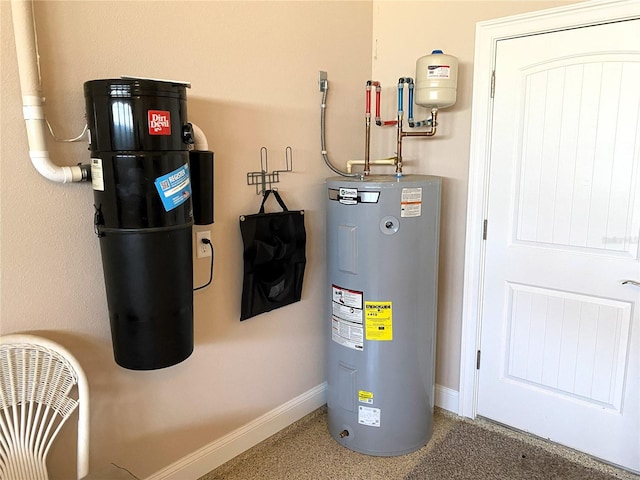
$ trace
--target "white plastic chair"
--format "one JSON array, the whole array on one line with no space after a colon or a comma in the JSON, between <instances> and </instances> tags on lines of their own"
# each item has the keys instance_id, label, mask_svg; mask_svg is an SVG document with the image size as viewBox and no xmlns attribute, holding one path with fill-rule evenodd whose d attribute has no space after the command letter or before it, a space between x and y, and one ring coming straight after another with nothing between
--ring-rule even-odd
<instances>
[{"instance_id":1,"label":"white plastic chair","mask_svg":"<svg viewBox=\"0 0 640 480\"><path fill-rule=\"evenodd\" d=\"M79 363L66 349L52 341L32 335L15 334L0 337L0 480L48 480L46 457L53 442L62 426L77 408L78 410L77 457L77 479L87 476L89 460L89 393L86 377Z\"/></svg>"}]
</instances>

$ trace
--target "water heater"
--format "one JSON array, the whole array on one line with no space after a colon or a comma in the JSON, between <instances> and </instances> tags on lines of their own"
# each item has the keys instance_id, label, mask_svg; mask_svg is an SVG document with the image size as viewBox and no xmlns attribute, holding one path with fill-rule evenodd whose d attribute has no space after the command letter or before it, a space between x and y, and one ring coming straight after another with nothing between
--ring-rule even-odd
<instances>
[{"instance_id":1,"label":"water heater","mask_svg":"<svg viewBox=\"0 0 640 480\"><path fill-rule=\"evenodd\" d=\"M370 455L391 456L412 452L424 446L431 439L434 401L434 364L438 251L441 178L421 175L393 176L372 176L362 180L356 177L335 177L327 180L327 242L331 337L328 355L328 420L330 432L334 439L349 449Z\"/></svg>"},{"instance_id":2,"label":"water heater","mask_svg":"<svg viewBox=\"0 0 640 480\"><path fill-rule=\"evenodd\" d=\"M200 189L200 182L192 180L189 146L193 141L191 125L187 122L186 87L183 83L140 79L108 79L85 82L84 87L88 128L90 133L91 169L94 199L96 233L99 237L115 361L125 368L140 370L158 369L179 363L191 355L193 348L193 273L192 262L193 188ZM212 152L198 152L192 158L196 170L212 173L206 165L212 165ZM202 215L212 221L212 203L209 208L200 209Z\"/></svg>"}]
</instances>

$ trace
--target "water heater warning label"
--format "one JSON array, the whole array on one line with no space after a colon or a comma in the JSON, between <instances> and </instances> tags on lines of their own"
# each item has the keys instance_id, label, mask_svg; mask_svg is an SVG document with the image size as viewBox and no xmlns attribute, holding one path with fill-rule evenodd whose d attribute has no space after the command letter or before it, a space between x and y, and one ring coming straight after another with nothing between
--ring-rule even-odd
<instances>
[{"instance_id":1,"label":"water heater warning label","mask_svg":"<svg viewBox=\"0 0 640 480\"><path fill-rule=\"evenodd\" d=\"M374 396L373 392L366 391L362 390L359 390L358 395L358 401L361 403L373 404Z\"/></svg>"},{"instance_id":2,"label":"water heater warning label","mask_svg":"<svg viewBox=\"0 0 640 480\"><path fill-rule=\"evenodd\" d=\"M371 341L390 341L393 339L392 328L392 302L373 302L365 301L366 323L366 340Z\"/></svg>"},{"instance_id":3,"label":"water heater warning label","mask_svg":"<svg viewBox=\"0 0 640 480\"><path fill-rule=\"evenodd\" d=\"M403 188L401 196L401 217L417 217L421 216L422 196L422 190L421 186L416 188Z\"/></svg>"},{"instance_id":4,"label":"water heater warning label","mask_svg":"<svg viewBox=\"0 0 640 480\"><path fill-rule=\"evenodd\" d=\"M377 408L367 407L363 406L359 406L358 413L358 423L363 425L376 427L380 427L380 422L381 410Z\"/></svg>"},{"instance_id":5,"label":"water heater warning label","mask_svg":"<svg viewBox=\"0 0 640 480\"><path fill-rule=\"evenodd\" d=\"M363 292L350 290L334 285L332 287L332 340L339 344L349 348L361 351L363 350L364 335L363 308Z\"/></svg>"}]
</instances>

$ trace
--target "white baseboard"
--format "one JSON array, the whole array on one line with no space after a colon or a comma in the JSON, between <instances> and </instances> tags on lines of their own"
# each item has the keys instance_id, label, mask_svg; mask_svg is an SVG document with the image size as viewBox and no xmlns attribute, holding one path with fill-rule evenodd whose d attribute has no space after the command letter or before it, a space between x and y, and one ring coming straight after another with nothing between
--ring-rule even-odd
<instances>
[{"instance_id":1,"label":"white baseboard","mask_svg":"<svg viewBox=\"0 0 640 480\"><path fill-rule=\"evenodd\" d=\"M186 456L174 463L150 476L145 480L174 480L197 479L243 452L254 446L325 404L327 400L327 386L325 382L263 415L234 431Z\"/></svg>"},{"instance_id":2,"label":"white baseboard","mask_svg":"<svg viewBox=\"0 0 640 480\"><path fill-rule=\"evenodd\" d=\"M325 404L327 400L327 382L317 386L236 430L188 455L150 476L145 480L174 480L197 479L269 437ZM449 388L436 385L435 390L435 405L452 412L457 413L458 409L458 392Z\"/></svg>"},{"instance_id":3,"label":"white baseboard","mask_svg":"<svg viewBox=\"0 0 640 480\"><path fill-rule=\"evenodd\" d=\"M459 392L450 388L437 385L435 387L435 405L438 407L456 414L458 414L459 408Z\"/></svg>"}]
</instances>

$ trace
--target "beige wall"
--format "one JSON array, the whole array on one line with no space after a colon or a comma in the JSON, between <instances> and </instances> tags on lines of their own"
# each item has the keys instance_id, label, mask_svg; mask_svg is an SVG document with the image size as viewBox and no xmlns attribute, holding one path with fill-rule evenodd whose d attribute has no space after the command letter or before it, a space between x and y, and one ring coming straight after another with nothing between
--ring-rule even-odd
<instances>
[{"instance_id":1,"label":"beige wall","mask_svg":"<svg viewBox=\"0 0 640 480\"><path fill-rule=\"evenodd\" d=\"M438 135L429 139L408 139L403 142L404 172L436 175L444 178L442 204L437 339L436 383L457 391L459 382L461 326L466 209L471 122L471 106L475 28L476 22L578 2L555 1L393 1L374 0L372 50L373 65L372 78L383 83L383 115L384 119L396 119L396 87L398 78L405 76L415 77L415 61L437 48L458 58L459 63L457 104L438 112ZM372 156L385 157L395 154L395 129L388 130L378 128L372 132ZM427 114L424 108L418 106L413 113L417 121L426 118Z\"/></svg>"},{"instance_id":2,"label":"beige wall","mask_svg":"<svg viewBox=\"0 0 640 480\"><path fill-rule=\"evenodd\" d=\"M572 2L448 1L278 2L266 1L174 2L52 1L35 3L47 114L59 137L70 137L82 130L84 110L82 83L91 79L133 75L190 80L194 87L188 92L190 118L204 130L216 155L216 222L211 229L216 250L216 276L214 286L195 294L195 353L182 364L152 373L123 370L113 363L98 243L92 228L92 193L89 185L58 185L41 178L29 163L23 125L9 2L0 0L1 63L0 230L0 332L39 331L71 348L87 370L92 396L92 468L114 461L142 478L325 381L324 250L323 179L330 175L319 157L319 100L317 75L320 68L329 72L328 142L334 160L362 157L364 82L371 77L383 82L384 118L395 117L395 84L399 76L414 76L415 60L438 47L460 59L458 103L440 114L439 138L405 142L406 173L424 173L444 176L439 309L437 383L458 390L464 241L475 22ZM294 173L284 174L279 187L290 207L306 209L309 254L302 302L241 323L238 319L241 287L241 244L237 215L257 210L258 200L252 187L246 186L246 172L259 169L259 147L268 146L272 168L282 161L285 145L293 146ZM58 163L70 165L89 160L86 144L51 144L51 153ZM393 132L374 130L373 149L380 157L394 154ZM67 477L68 471L59 448L52 453L56 478ZM195 284L203 283L208 277L208 262L196 260Z\"/></svg>"},{"instance_id":3,"label":"beige wall","mask_svg":"<svg viewBox=\"0 0 640 480\"><path fill-rule=\"evenodd\" d=\"M195 294L195 351L187 361L171 368L149 372L126 371L113 362L98 240L93 233L92 186L54 184L39 176L29 162L21 106L9 2L1 0L2 69L1 178L1 332L39 331L71 348L87 370L91 392L91 462L93 469L113 461L143 478L325 381L324 352L327 324L323 317L325 288L323 179L330 174L320 158L318 70L330 72L333 112L328 116L330 149L353 156L361 149L360 132L361 82L371 71L370 47L372 6L370 2L127 2L121 1L37 2L35 8L48 116L59 137L77 136L84 124L83 82L91 79L135 75L192 81L189 93L189 118L203 129L216 156L215 224L211 227L216 253L214 286ZM239 321L242 262L238 215L257 211L260 199L246 182L246 172L260 170L259 147L267 146L271 168L284 168L284 148L292 146L294 172L282 175L278 187L290 208L306 210L308 260L302 301L244 322ZM51 143L52 159L67 165L90 161L86 143L69 145ZM59 450L52 453L56 478L70 478ZM195 284L204 283L208 277L208 260L196 260Z\"/></svg>"}]
</instances>

